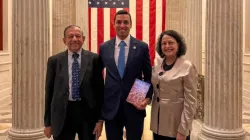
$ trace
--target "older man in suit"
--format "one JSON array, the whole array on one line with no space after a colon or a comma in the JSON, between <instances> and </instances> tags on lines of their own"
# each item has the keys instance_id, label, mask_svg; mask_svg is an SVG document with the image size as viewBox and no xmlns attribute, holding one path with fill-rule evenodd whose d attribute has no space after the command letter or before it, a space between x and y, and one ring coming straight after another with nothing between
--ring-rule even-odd
<instances>
[{"instance_id":1,"label":"older man in suit","mask_svg":"<svg viewBox=\"0 0 250 140\"><path fill-rule=\"evenodd\" d=\"M45 108L44 123L45 127L44 132L48 138L53 135L54 140L74 140L77 132L79 140L95 140L95 135L99 136L102 128L102 123L99 123L100 114L103 103L103 88L104 84L102 76L100 59L98 55L82 49L85 38L80 27L76 25L71 25L65 28L63 42L69 48L65 51L57 54L53 56L49 57L47 66L45 102Z\"/></svg>"},{"instance_id":2,"label":"older man in suit","mask_svg":"<svg viewBox=\"0 0 250 140\"><path fill-rule=\"evenodd\" d=\"M107 140L122 140L124 125L126 129L127 140L141 140L143 129L144 117L146 117L145 108L150 101L152 94L152 86L150 89L145 99L142 103L133 105L125 101L129 93L136 78L141 79L145 78L143 80L151 84L151 73L152 71L150 62L148 45L145 43L132 37L129 33L132 26L131 16L126 10L121 10L116 13L114 20L114 27L116 31L116 37L104 43L100 47L100 56L104 65L102 66L106 68L106 74L104 94L104 104L102 112L102 116L105 121L105 124Z\"/></svg>"}]
</instances>

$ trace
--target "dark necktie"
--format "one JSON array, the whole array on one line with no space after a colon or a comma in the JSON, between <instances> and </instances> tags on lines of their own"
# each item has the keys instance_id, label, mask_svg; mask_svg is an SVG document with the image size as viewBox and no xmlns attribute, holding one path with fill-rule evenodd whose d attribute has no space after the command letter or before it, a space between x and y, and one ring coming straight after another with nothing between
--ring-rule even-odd
<instances>
[{"instance_id":1,"label":"dark necktie","mask_svg":"<svg viewBox=\"0 0 250 140\"><path fill-rule=\"evenodd\" d=\"M72 99L76 100L80 100L81 99L80 96L80 85L79 87L80 79L80 69L79 64L77 60L77 59L79 56L80 55L76 53L75 52L72 56L74 60L73 59L72 68Z\"/></svg>"},{"instance_id":2,"label":"dark necktie","mask_svg":"<svg viewBox=\"0 0 250 140\"><path fill-rule=\"evenodd\" d=\"M123 41L121 41L119 45L120 46L120 50L118 60L118 70L121 78L123 78L125 67L125 49L126 43Z\"/></svg>"}]
</instances>

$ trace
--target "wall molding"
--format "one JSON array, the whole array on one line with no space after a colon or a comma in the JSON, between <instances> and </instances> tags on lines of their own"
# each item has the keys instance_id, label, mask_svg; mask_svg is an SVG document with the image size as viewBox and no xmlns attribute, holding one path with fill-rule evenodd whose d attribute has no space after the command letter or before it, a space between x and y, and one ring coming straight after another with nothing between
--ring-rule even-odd
<instances>
[{"instance_id":1,"label":"wall molding","mask_svg":"<svg viewBox=\"0 0 250 140\"><path fill-rule=\"evenodd\" d=\"M13 88L9 87L7 88L6 88L2 90L0 90L0 93L6 91L11 90Z\"/></svg>"},{"instance_id":2,"label":"wall molding","mask_svg":"<svg viewBox=\"0 0 250 140\"><path fill-rule=\"evenodd\" d=\"M4 51L0 51L0 56L7 56L11 54L7 51L3 50Z\"/></svg>"},{"instance_id":3,"label":"wall molding","mask_svg":"<svg viewBox=\"0 0 250 140\"><path fill-rule=\"evenodd\" d=\"M244 92L250 93L250 90L244 89L243 88L243 92L246 91Z\"/></svg>"},{"instance_id":4,"label":"wall molding","mask_svg":"<svg viewBox=\"0 0 250 140\"><path fill-rule=\"evenodd\" d=\"M250 65L250 63L243 62L243 65Z\"/></svg>"},{"instance_id":5,"label":"wall molding","mask_svg":"<svg viewBox=\"0 0 250 140\"><path fill-rule=\"evenodd\" d=\"M11 63L13 62L9 61L7 62L0 63L0 66L3 65L13 64Z\"/></svg>"},{"instance_id":6,"label":"wall molding","mask_svg":"<svg viewBox=\"0 0 250 140\"><path fill-rule=\"evenodd\" d=\"M250 70L244 70L244 72L250 73Z\"/></svg>"},{"instance_id":7,"label":"wall molding","mask_svg":"<svg viewBox=\"0 0 250 140\"><path fill-rule=\"evenodd\" d=\"M11 70L9 69L3 69L5 70L0 70L0 72L6 72L7 70L7 72Z\"/></svg>"},{"instance_id":8,"label":"wall molding","mask_svg":"<svg viewBox=\"0 0 250 140\"><path fill-rule=\"evenodd\" d=\"M11 97L11 94L7 95L3 97L0 98L0 102L2 100L5 101L3 100L9 97Z\"/></svg>"}]
</instances>

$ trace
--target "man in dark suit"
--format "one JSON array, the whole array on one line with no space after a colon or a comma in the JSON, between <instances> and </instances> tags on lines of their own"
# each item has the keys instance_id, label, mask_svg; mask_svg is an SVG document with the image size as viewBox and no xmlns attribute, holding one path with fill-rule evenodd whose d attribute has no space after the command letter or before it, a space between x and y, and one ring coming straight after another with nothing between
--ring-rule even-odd
<instances>
[{"instance_id":1,"label":"man in dark suit","mask_svg":"<svg viewBox=\"0 0 250 140\"><path fill-rule=\"evenodd\" d=\"M103 103L103 88L104 84L102 74L100 57L98 55L82 49L85 38L80 27L76 25L71 25L65 28L63 42L69 48L65 51L57 54L53 56L49 57L47 67L46 83L45 91L46 89L45 98L45 108L44 123L45 127L44 132L48 138L53 135L54 140L74 140L77 132L79 140L95 140L95 135L99 136L102 128L102 123L98 122L101 114L101 110Z\"/></svg>"},{"instance_id":2,"label":"man in dark suit","mask_svg":"<svg viewBox=\"0 0 250 140\"><path fill-rule=\"evenodd\" d=\"M129 93L136 78L141 79L145 79L143 80L151 84L151 74L152 70L150 62L148 45L145 43L136 39L129 34L132 26L131 16L126 10L121 10L116 13L114 20L114 27L116 31L116 37L104 43L100 47L100 56L102 60L103 65L106 69L106 75L104 93L104 103L102 111L102 116L105 121L105 125L107 140L122 140L123 132L123 128L126 127L126 134L127 140L141 140L143 129L144 118L146 115L145 109L150 100L152 96L152 85L145 99L142 103L133 105L125 101Z\"/></svg>"}]
</instances>

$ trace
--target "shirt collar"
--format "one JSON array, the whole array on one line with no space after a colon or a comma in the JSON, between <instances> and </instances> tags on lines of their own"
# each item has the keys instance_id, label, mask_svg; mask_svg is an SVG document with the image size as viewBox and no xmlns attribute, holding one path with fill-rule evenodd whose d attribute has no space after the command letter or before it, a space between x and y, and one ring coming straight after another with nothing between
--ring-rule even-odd
<instances>
[{"instance_id":1,"label":"shirt collar","mask_svg":"<svg viewBox=\"0 0 250 140\"><path fill-rule=\"evenodd\" d=\"M77 50L77 54L79 54L79 58L80 58L82 50L82 47L78 52ZM68 48L68 55L71 56L73 55L73 51L72 53Z\"/></svg>"},{"instance_id":2,"label":"shirt collar","mask_svg":"<svg viewBox=\"0 0 250 140\"><path fill-rule=\"evenodd\" d=\"M129 46L130 39L130 35L129 35L123 40L126 44L126 46ZM118 46L122 40L117 36L116 37L116 43L114 43Z\"/></svg>"}]
</instances>

